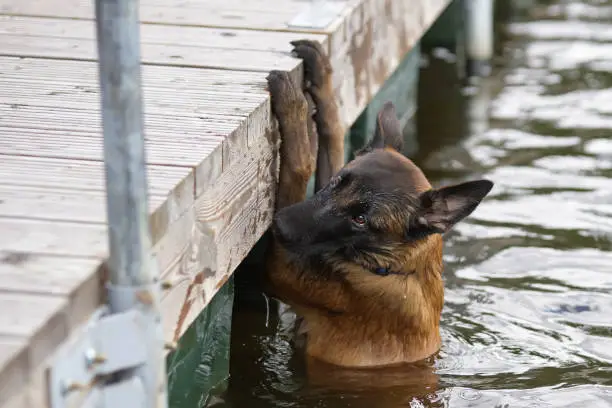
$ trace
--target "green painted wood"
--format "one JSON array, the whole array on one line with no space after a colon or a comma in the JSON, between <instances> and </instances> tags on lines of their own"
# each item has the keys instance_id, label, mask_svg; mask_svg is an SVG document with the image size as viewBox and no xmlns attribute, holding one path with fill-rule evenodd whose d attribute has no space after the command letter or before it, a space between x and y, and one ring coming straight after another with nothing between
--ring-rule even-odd
<instances>
[{"instance_id":1,"label":"green painted wood","mask_svg":"<svg viewBox=\"0 0 612 408\"><path fill-rule=\"evenodd\" d=\"M444 47L451 51L455 56L457 60L456 67L460 78L465 78L466 70L465 31L465 0L454 0L445 10L424 35L421 41L424 51L437 47Z\"/></svg>"},{"instance_id":2,"label":"green painted wood","mask_svg":"<svg viewBox=\"0 0 612 408\"><path fill-rule=\"evenodd\" d=\"M230 339L234 293L234 282L232 276L216 294L209 304L192 324L180 340L177 351L173 352L167 357L169 404L169 408L193 408L206 406L216 395L220 395L226 388L229 374Z\"/></svg>"},{"instance_id":3,"label":"green painted wood","mask_svg":"<svg viewBox=\"0 0 612 408\"><path fill-rule=\"evenodd\" d=\"M463 0L453 0L447 7L422 38L421 42L425 48L432 46L440 46L450 48L454 48L458 41L458 32L461 28L464 20L464 9Z\"/></svg>"}]
</instances>

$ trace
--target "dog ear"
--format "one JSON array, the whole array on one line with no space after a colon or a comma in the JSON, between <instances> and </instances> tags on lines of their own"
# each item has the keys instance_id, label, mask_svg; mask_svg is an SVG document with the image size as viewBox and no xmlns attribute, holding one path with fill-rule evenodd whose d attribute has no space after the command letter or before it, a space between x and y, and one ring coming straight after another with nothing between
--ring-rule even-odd
<instances>
[{"instance_id":1,"label":"dog ear","mask_svg":"<svg viewBox=\"0 0 612 408\"><path fill-rule=\"evenodd\" d=\"M377 116L375 133L371 141L358 152L357 155L379 148L390 147L398 151L402 150L403 142L401 127L394 104L391 102L386 102L380 110Z\"/></svg>"},{"instance_id":2,"label":"dog ear","mask_svg":"<svg viewBox=\"0 0 612 408\"><path fill-rule=\"evenodd\" d=\"M483 179L463 183L438 189L430 190L420 195L420 211L417 222L420 228L430 233L445 233L461 220L471 214L493 187L493 182Z\"/></svg>"}]
</instances>

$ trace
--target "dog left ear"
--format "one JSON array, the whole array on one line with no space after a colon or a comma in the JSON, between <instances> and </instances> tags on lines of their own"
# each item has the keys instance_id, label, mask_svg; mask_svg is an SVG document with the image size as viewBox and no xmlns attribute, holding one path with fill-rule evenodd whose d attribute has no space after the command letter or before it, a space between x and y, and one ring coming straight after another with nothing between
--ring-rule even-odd
<instances>
[{"instance_id":1,"label":"dog left ear","mask_svg":"<svg viewBox=\"0 0 612 408\"><path fill-rule=\"evenodd\" d=\"M431 233L444 233L451 229L457 223L472 213L493 187L493 182L484 179L462 183L456 185L430 190L420 195L420 213L417 221L418 225Z\"/></svg>"},{"instance_id":2,"label":"dog left ear","mask_svg":"<svg viewBox=\"0 0 612 408\"><path fill-rule=\"evenodd\" d=\"M371 151L374 149L389 147L394 149L397 151L401 151L403 147L403 141L400 121L397 116L396 108L392 102L388 101L383 106L378 113L376 123L375 134L368 144L364 146L361 150L355 153L358 155Z\"/></svg>"}]
</instances>

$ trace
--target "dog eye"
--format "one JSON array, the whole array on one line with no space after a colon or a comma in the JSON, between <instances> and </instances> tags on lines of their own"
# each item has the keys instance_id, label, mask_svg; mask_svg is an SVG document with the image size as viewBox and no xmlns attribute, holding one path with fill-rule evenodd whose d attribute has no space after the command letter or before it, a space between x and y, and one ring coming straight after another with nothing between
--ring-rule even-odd
<instances>
[{"instance_id":1,"label":"dog eye","mask_svg":"<svg viewBox=\"0 0 612 408\"><path fill-rule=\"evenodd\" d=\"M365 216L363 215L357 215L352 218L353 222L359 226L363 226L366 224L367 220Z\"/></svg>"}]
</instances>

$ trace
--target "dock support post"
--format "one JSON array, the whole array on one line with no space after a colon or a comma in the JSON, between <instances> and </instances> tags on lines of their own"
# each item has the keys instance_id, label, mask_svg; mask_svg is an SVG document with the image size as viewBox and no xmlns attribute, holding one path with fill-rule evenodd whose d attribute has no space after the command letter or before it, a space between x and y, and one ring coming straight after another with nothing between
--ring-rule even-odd
<instances>
[{"instance_id":1,"label":"dock support post","mask_svg":"<svg viewBox=\"0 0 612 408\"><path fill-rule=\"evenodd\" d=\"M163 332L161 322L159 276L157 263L151 253L151 240L148 211L147 181L145 163L140 57L139 0L95 0L95 5L104 141L104 153L107 199L108 230L110 255L108 265L110 281L108 285L108 305L112 313L121 313L134 309L140 311L144 344L148 358L146 363L134 369L123 371L117 380L131 382L138 385L125 388L141 395L129 395L127 399L142 401L142 407L167 408L167 398ZM113 402L106 400L110 408Z\"/></svg>"},{"instance_id":2,"label":"dock support post","mask_svg":"<svg viewBox=\"0 0 612 408\"><path fill-rule=\"evenodd\" d=\"M466 32L466 41L467 67L468 75L473 76L488 76L491 69L490 65L494 50L494 31L493 27L494 13L494 0L465 0L464 3L466 8L465 12L466 20L465 28Z\"/></svg>"}]
</instances>

